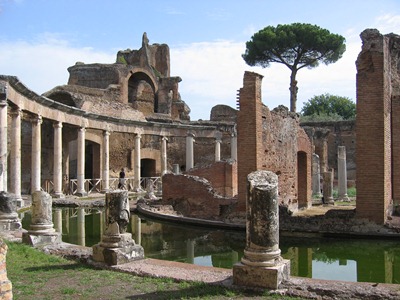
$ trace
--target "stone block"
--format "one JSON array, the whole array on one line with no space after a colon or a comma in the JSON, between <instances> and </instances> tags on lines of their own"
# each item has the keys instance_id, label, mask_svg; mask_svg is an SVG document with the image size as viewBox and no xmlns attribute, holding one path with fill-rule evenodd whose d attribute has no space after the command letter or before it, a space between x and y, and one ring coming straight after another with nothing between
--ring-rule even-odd
<instances>
[{"instance_id":1,"label":"stone block","mask_svg":"<svg viewBox=\"0 0 400 300\"><path fill-rule=\"evenodd\" d=\"M284 281L289 279L290 271L290 260L283 259L280 263L275 266L271 267L266 267L250 266L238 263L233 266L233 283L236 285L242 286L262 288L273 289L278 289L279 285Z\"/></svg>"},{"instance_id":2,"label":"stone block","mask_svg":"<svg viewBox=\"0 0 400 300\"><path fill-rule=\"evenodd\" d=\"M34 247L38 245L51 244L61 243L62 242L61 233L56 232L46 233L40 233L36 234L31 232L24 232L22 236L22 242L26 244L30 245Z\"/></svg>"}]
</instances>

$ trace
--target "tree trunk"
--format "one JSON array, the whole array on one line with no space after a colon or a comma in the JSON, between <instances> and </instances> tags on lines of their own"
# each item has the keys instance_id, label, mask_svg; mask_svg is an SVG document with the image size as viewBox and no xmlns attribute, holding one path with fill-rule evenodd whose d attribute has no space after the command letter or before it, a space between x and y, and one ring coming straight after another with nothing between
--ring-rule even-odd
<instances>
[{"instance_id":1,"label":"tree trunk","mask_svg":"<svg viewBox=\"0 0 400 300\"><path fill-rule=\"evenodd\" d=\"M292 69L291 75L290 78L290 89L289 87L290 93L290 111L292 112L296 112L297 94L298 90L296 78L297 71L296 69Z\"/></svg>"}]
</instances>

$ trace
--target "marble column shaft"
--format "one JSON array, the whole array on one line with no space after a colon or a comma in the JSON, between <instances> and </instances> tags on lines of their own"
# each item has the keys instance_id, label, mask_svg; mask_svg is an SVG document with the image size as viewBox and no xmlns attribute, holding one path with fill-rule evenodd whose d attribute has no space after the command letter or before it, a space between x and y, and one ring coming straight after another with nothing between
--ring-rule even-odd
<instances>
[{"instance_id":1,"label":"marble column shaft","mask_svg":"<svg viewBox=\"0 0 400 300\"><path fill-rule=\"evenodd\" d=\"M348 201L349 199L347 193L347 173L346 154L346 150L345 146L338 146L338 199L341 200Z\"/></svg>"},{"instance_id":2,"label":"marble column shaft","mask_svg":"<svg viewBox=\"0 0 400 300\"><path fill-rule=\"evenodd\" d=\"M222 143L221 139L216 139L215 142L215 161L217 162L221 160L221 143Z\"/></svg>"},{"instance_id":3,"label":"marble column shaft","mask_svg":"<svg viewBox=\"0 0 400 300\"><path fill-rule=\"evenodd\" d=\"M103 174L102 178L103 182L103 191L105 192L109 191L109 138L110 134L109 131L104 131L103 134Z\"/></svg>"},{"instance_id":4,"label":"marble column shaft","mask_svg":"<svg viewBox=\"0 0 400 300\"><path fill-rule=\"evenodd\" d=\"M314 153L312 157L312 187L313 195L316 196L320 197L321 195L320 176L321 178L320 166L320 162L319 157L318 155Z\"/></svg>"},{"instance_id":5,"label":"marble column shaft","mask_svg":"<svg viewBox=\"0 0 400 300\"><path fill-rule=\"evenodd\" d=\"M136 134L134 140L135 147L134 156L134 187L136 191L140 191L141 189L140 181L141 179L141 134Z\"/></svg>"},{"instance_id":6,"label":"marble column shaft","mask_svg":"<svg viewBox=\"0 0 400 300\"><path fill-rule=\"evenodd\" d=\"M195 135L191 133L189 133L186 138L186 172L194 167L194 148L193 146L195 141L194 139Z\"/></svg>"},{"instance_id":7,"label":"marble column shaft","mask_svg":"<svg viewBox=\"0 0 400 300\"><path fill-rule=\"evenodd\" d=\"M31 171L31 193L41 190L41 130L42 118L39 114L37 117L32 120L32 151L31 158L32 162Z\"/></svg>"},{"instance_id":8,"label":"marble column shaft","mask_svg":"<svg viewBox=\"0 0 400 300\"><path fill-rule=\"evenodd\" d=\"M7 146L8 136L7 132L8 128L7 121L7 112L8 108L7 99L5 95L5 100L0 100L0 191L7 191L7 153L8 151Z\"/></svg>"},{"instance_id":9,"label":"marble column shaft","mask_svg":"<svg viewBox=\"0 0 400 300\"><path fill-rule=\"evenodd\" d=\"M161 176L162 176L167 173L167 144L168 138L166 137L162 137L161 140Z\"/></svg>"},{"instance_id":10,"label":"marble column shaft","mask_svg":"<svg viewBox=\"0 0 400 300\"><path fill-rule=\"evenodd\" d=\"M85 171L85 133L86 129L82 127L78 129L77 154L77 194L81 196L86 195L85 188L84 189Z\"/></svg>"},{"instance_id":11,"label":"marble column shaft","mask_svg":"<svg viewBox=\"0 0 400 300\"><path fill-rule=\"evenodd\" d=\"M10 154L10 192L14 194L16 198L17 203L21 204L18 206L22 206L21 183L21 113L22 115L21 109L13 109L10 114L11 116L11 134L10 147L11 145Z\"/></svg>"},{"instance_id":12,"label":"marble column shaft","mask_svg":"<svg viewBox=\"0 0 400 300\"><path fill-rule=\"evenodd\" d=\"M62 163L62 122L57 122L53 124L54 130L54 161L53 172L54 196L59 198L63 198L64 196L63 192Z\"/></svg>"}]
</instances>

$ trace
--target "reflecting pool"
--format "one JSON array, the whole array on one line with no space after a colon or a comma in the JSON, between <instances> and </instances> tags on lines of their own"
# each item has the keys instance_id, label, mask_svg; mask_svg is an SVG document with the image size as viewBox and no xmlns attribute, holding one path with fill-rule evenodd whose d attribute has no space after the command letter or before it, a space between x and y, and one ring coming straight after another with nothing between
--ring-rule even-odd
<instances>
[{"instance_id":1,"label":"reflecting pool","mask_svg":"<svg viewBox=\"0 0 400 300\"><path fill-rule=\"evenodd\" d=\"M281 236L280 245L283 257L291 260L291 275L310 278L362 282L400 283L400 241L392 240L368 240L364 239L310 238L287 237ZM199 265L226 268L230 268L241 259L245 245L245 232L224 230L208 229L160 222L132 215L129 230L137 243L143 246L146 257L190 263ZM89 247L99 242L105 227L104 212L100 209L64 208L53 210L53 220L55 229L62 233L62 241ZM29 229L30 214L26 213L21 216L23 228Z\"/></svg>"}]
</instances>

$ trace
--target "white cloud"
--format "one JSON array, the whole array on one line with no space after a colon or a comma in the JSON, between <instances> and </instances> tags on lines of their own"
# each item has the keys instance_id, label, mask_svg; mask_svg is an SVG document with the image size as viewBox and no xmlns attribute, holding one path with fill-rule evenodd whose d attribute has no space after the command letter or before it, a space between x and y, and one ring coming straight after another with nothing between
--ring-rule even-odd
<instances>
[{"instance_id":1,"label":"white cloud","mask_svg":"<svg viewBox=\"0 0 400 300\"><path fill-rule=\"evenodd\" d=\"M104 63L111 63L115 61L115 54L109 54L95 51L90 48L74 48L68 45L66 41L57 39L53 35L46 38L42 36L37 43L30 43L22 41L0 43L0 66L1 74L17 76L27 87L40 94L58 85L67 84L69 75L67 68L73 65L78 61L89 63L97 62Z\"/></svg>"}]
</instances>

